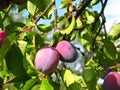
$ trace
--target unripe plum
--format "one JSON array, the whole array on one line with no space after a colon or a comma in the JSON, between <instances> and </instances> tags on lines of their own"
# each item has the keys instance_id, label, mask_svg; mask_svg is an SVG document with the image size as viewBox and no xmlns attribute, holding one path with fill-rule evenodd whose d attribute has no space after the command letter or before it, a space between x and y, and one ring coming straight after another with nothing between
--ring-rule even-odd
<instances>
[{"instance_id":1,"label":"unripe plum","mask_svg":"<svg viewBox=\"0 0 120 90\"><path fill-rule=\"evenodd\" d=\"M7 37L7 33L1 30L0 31L0 47L4 41L5 41Z\"/></svg>"},{"instance_id":2,"label":"unripe plum","mask_svg":"<svg viewBox=\"0 0 120 90\"><path fill-rule=\"evenodd\" d=\"M40 49L37 53L35 59L35 67L40 71L46 74L48 74L52 72L56 69L59 62L60 56L57 50L51 47L44 47Z\"/></svg>"},{"instance_id":3,"label":"unripe plum","mask_svg":"<svg viewBox=\"0 0 120 90\"><path fill-rule=\"evenodd\" d=\"M61 56L61 60L67 62L72 62L76 60L77 56L77 52L74 47L71 43L65 40L63 40L57 43L59 44L56 45L56 49L57 49Z\"/></svg>"},{"instance_id":4,"label":"unripe plum","mask_svg":"<svg viewBox=\"0 0 120 90\"><path fill-rule=\"evenodd\" d=\"M5 9L9 6L10 2L10 0L0 0L0 10Z\"/></svg>"},{"instance_id":5,"label":"unripe plum","mask_svg":"<svg viewBox=\"0 0 120 90\"><path fill-rule=\"evenodd\" d=\"M12 0L13 2L14 3L18 5L21 5L27 2L27 0Z\"/></svg>"},{"instance_id":6,"label":"unripe plum","mask_svg":"<svg viewBox=\"0 0 120 90\"><path fill-rule=\"evenodd\" d=\"M120 90L120 74L116 72L111 72L105 77L103 85L104 90Z\"/></svg>"}]
</instances>

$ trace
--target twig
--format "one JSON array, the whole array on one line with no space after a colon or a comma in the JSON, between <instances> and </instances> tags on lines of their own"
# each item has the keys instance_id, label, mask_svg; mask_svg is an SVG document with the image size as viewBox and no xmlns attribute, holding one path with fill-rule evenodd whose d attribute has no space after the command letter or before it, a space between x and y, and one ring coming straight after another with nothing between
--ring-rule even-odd
<instances>
[{"instance_id":1,"label":"twig","mask_svg":"<svg viewBox=\"0 0 120 90\"><path fill-rule=\"evenodd\" d=\"M103 26L105 35L105 38L107 38L107 35L105 23ZM104 11L101 15L102 19L104 19L105 18ZM103 7L104 4L102 0L101 0L101 4Z\"/></svg>"},{"instance_id":2,"label":"twig","mask_svg":"<svg viewBox=\"0 0 120 90\"><path fill-rule=\"evenodd\" d=\"M13 4L9 6L5 15L2 20L3 22L5 20L9 12L13 6Z\"/></svg>"},{"instance_id":3,"label":"twig","mask_svg":"<svg viewBox=\"0 0 120 90\"><path fill-rule=\"evenodd\" d=\"M103 13L106 6L108 0L105 0L104 4L102 4L102 8L98 16L97 16L93 25L93 29L92 29L94 32L94 29L98 20L99 20L99 18Z\"/></svg>"},{"instance_id":4,"label":"twig","mask_svg":"<svg viewBox=\"0 0 120 90\"><path fill-rule=\"evenodd\" d=\"M93 51L94 44L96 40L96 39L100 32L102 27L105 23L105 17L102 16L102 22L100 26L99 27L98 31L94 37L93 40L92 44L91 49L92 54L95 55L93 53L94 49ZM94 28L98 19L99 19L99 15L100 17L103 13L108 0L105 0L105 1L99 14L95 21L93 27L93 31L94 29Z\"/></svg>"},{"instance_id":5,"label":"twig","mask_svg":"<svg viewBox=\"0 0 120 90\"><path fill-rule=\"evenodd\" d=\"M55 4L55 0L52 0L52 1L44 11L38 16L34 22L36 24L40 19L49 9L50 7L51 9L51 6Z\"/></svg>"},{"instance_id":6,"label":"twig","mask_svg":"<svg viewBox=\"0 0 120 90\"><path fill-rule=\"evenodd\" d=\"M54 14L55 18L54 23L54 30L58 29L57 28L57 21L58 15L56 6L54 3ZM54 0L55 3L57 2Z\"/></svg>"},{"instance_id":7,"label":"twig","mask_svg":"<svg viewBox=\"0 0 120 90\"><path fill-rule=\"evenodd\" d=\"M92 0L88 0L84 3L83 3L82 7L78 10L77 9L76 18L77 20L77 18L82 12L83 11L84 11L86 7L90 4Z\"/></svg>"},{"instance_id":8,"label":"twig","mask_svg":"<svg viewBox=\"0 0 120 90\"><path fill-rule=\"evenodd\" d=\"M32 22L36 24L37 24L37 23L44 14L48 11L51 6L55 4L55 1L53 0L43 12L39 15L38 16L35 20L32 18ZM30 31L33 27L34 26L28 26L28 27L24 29L21 33Z\"/></svg>"}]
</instances>

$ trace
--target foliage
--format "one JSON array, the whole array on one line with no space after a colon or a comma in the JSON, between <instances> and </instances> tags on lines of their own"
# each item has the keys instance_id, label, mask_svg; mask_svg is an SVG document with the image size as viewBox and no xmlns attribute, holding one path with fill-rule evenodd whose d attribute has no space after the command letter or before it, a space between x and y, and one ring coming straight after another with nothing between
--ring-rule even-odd
<instances>
[{"instance_id":1,"label":"foliage","mask_svg":"<svg viewBox=\"0 0 120 90\"><path fill-rule=\"evenodd\" d=\"M116 45L116 41L120 39L120 24L115 25L107 34L106 32L105 25L105 21L104 10L108 0L80 0L77 2L79 0L61 0L60 7L56 6L57 0L28 0L24 4L18 5L11 1L8 8L0 9L0 28L9 35L0 48L0 89L15 90L103 90L102 86L97 83L98 79L105 76L108 71L112 71L119 72L120 68L120 46L118 42ZM34 64L35 56L38 50L44 46L48 46L55 47L57 43L62 40L66 40L72 43L77 51L79 58L75 61L78 63L74 66L81 63L79 59L82 59L84 63L83 68L78 68L83 70L82 72L76 71L69 66L76 63L72 63L60 61L55 71L47 75L42 73L36 69ZM100 5L101 9L97 11L92 8L96 5ZM60 15L59 11L60 9L64 10L64 15ZM81 45L78 48L74 42ZM42 22L45 21L46 23Z\"/></svg>"}]
</instances>

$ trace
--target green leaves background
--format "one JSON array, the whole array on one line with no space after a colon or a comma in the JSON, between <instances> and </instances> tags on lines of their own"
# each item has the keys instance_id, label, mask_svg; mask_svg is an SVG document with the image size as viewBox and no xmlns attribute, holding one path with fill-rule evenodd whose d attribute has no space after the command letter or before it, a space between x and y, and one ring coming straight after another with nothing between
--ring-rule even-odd
<instances>
[{"instance_id":1,"label":"green leaves background","mask_svg":"<svg viewBox=\"0 0 120 90\"><path fill-rule=\"evenodd\" d=\"M101 14L97 11L92 8L94 5L98 5L102 0L83 0L77 4L77 0L61 0L60 7L56 6L57 0L54 3L54 0L29 0L23 5L16 5L12 2L10 7L1 11L0 12L0 29L1 29L7 32L8 36L6 40L0 48L0 89L17 90L103 90L101 85L97 84L98 79L102 76L105 71L106 73L106 68L111 68L110 70L119 72L120 68L118 67L120 62L120 44L115 42L120 39L120 24L114 25L108 33L104 33L102 26L105 25L103 18L104 14L103 6L101 4ZM52 73L48 75L45 75L37 70L34 66L34 60L36 53L41 47L46 46L50 46L55 47L56 43L64 39L70 42L77 42L77 44L81 46L77 47L75 43L73 43L80 57L78 58L77 62L69 64L61 61L56 70ZM84 61L83 69L82 67L83 72L75 71L76 70L70 67L76 63L81 65L80 59ZM25 19L19 18L16 22L16 16L14 16L14 11ZM64 15L61 15L58 11L55 15L55 9L60 10L64 10ZM24 16L23 12L25 12L29 15ZM67 9L72 7L72 12ZM41 21L44 20L48 23L47 24ZM64 63L63 67L61 63Z\"/></svg>"}]
</instances>

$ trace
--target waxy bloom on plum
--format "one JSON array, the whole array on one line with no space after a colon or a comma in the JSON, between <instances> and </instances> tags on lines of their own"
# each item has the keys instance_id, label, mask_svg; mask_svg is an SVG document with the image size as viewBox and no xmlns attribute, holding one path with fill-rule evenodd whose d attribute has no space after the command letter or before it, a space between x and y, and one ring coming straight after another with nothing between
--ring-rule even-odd
<instances>
[{"instance_id":1,"label":"waxy bloom on plum","mask_svg":"<svg viewBox=\"0 0 120 90\"><path fill-rule=\"evenodd\" d=\"M35 67L40 71L46 74L48 74L52 72L56 69L59 62L60 56L57 50L53 48L49 47L43 47L45 48L41 48L37 53L35 59Z\"/></svg>"},{"instance_id":2,"label":"waxy bloom on plum","mask_svg":"<svg viewBox=\"0 0 120 90\"><path fill-rule=\"evenodd\" d=\"M105 77L103 85L104 90L120 90L120 74L116 72L111 72Z\"/></svg>"},{"instance_id":3,"label":"waxy bloom on plum","mask_svg":"<svg viewBox=\"0 0 120 90\"><path fill-rule=\"evenodd\" d=\"M76 60L77 56L77 52L73 45L69 42L65 40L63 40L57 43L59 44L56 45L56 49L57 49L61 56L61 60L67 62L72 62Z\"/></svg>"}]
</instances>

